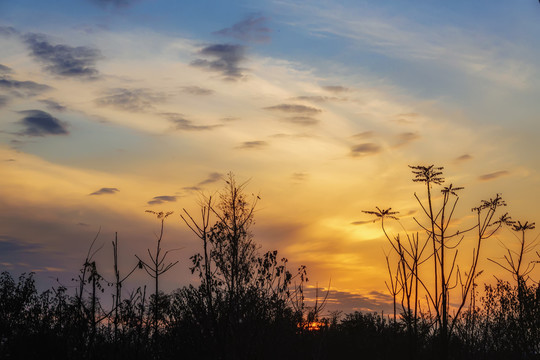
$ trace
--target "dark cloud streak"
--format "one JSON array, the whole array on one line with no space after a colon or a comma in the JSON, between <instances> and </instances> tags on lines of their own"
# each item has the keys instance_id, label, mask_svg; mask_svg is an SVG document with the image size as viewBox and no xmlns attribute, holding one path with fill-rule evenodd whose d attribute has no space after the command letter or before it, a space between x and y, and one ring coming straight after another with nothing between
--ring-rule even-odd
<instances>
[{"instance_id":1,"label":"dark cloud streak","mask_svg":"<svg viewBox=\"0 0 540 360\"><path fill-rule=\"evenodd\" d=\"M12 74L13 72L11 68L2 64L0 64L0 74Z\"/></svg>"},{"instance_id":2,"label":"dark cloud streak","mask_svg":"<svg viewBox=\"0 0 540 360\"><path fill-rule=\"evenodd\" d=\"M209 174L209 175L206 179L200 182L199 183L200 186L209 184L214 183L220 181L223 177L224 176L220 173L216 172L213 172Z\"/></svg>"},{"instance_id":3,"label":"dark cloud streak","mask_svg":"<svg viewBox=\"0 0 540 360\"><path fill-rule=\"evenodd\" d=\"M320 109L308 106L295 104L280 104L274 106L266 107L263 109L274 111L278 111L288 113L297 113L307 115L315 115L323 111Z\"/></svg>"},{"instance_id":4,"label":"dark cloud streak","mask_svg":"<svg viewBox=\"0 0 540 360\"><path fill-rule=\"evenodd\" d=\"M32 136L59 135L66 135L69 133L65 124L48 113L40 110L27 110L18 112L25 115L19 122L26 128L19 134L23 135Z\"/></svg>"},{"instance_id":5,"label":"dark cloud streak","mask_svg":"<svg viewBox=\"0 0 540 360\"><path fill-rule=\"evenodd\" d=\"M283 121L298 125L305 126L311 126L315 125L319 123L319 120L308 116L297 116L295 117L291 117L283 119Z\"/></svg>"},{"instance_id":6,"label":"dark cloud streak","mask_svg":"<svg viewBox=\"0 0 540 360\"><path fill-rule=\"evenodd\" d=\"M239 149L260 149L268 146L268 143L265 141L248 141L244 142L236 148Z\"/></svg>"},{"instance_id":7,"label":"dark cloud streak","mask_svg":"<svg viewBox=\"0 0 540 360\"><path fill-rule=\"evenodd\" d=\"M89 194L90 195L96 195L113 194L119 192L119 189L115 188L111 188L105 187L94 192Z\"/></svg>"},{"instance_id":8,"label":"dark cloud streak","mask_svg":"<svg viewBox=\"0 0 540 360\"><path fill-rule=\"evenodd\" d=\"M364 156L373 155L381 152L381 149L379 145L372 143L365 143L353 146L352 145L351 152L351 156L354 157L360 157Z\"/></svg>"},{"instance_id":9,"label":"dark cloud streak","mask_svg":"<svg viewBox=\"0 0 540 360\"><path fill-rule=\"evenodd\" d=\"M396 136L396 147L404 146L420 138L418 134L410 132L405 132L397 135Z\"/></svg>"},{"instance_id":10,"label":"dark cloud streak","mask_svg":"<svg viewBox=\"0 0 540 360\"><path fill-rule=\"evenodd\" d=\"M102 58L101 52L97 49L83 46L74 47L67 45L54 45L49 42L45 35L39 34L29 33L24 36L24 41L29 47L33 57L44 64L46 70L53 74L66 77L81 78L91 79L98 77L98 71L95 67L97 61Z\"/></svg>"},{"instance_id":11,"label":"dark cloud streak","mask_svg":"<svg viewBox=\"0 0 540 360\"><path fill-rule=\"evenodd\" d=\"M42 100L38 100L42 103L50 110L57 111L61 112L66 110L67 108L64 106L53 100L49 99L44 99Z\"/></svg>"},{"instance_id":12,"label":"dark cloud streak","mask_svg":"<svg viewBox=\"0 0 540 360\"><path fill-rule=\"evenodd\" d=\"M24 253L36 251L40 249L40 245L27 243L22 240L21 239L6 235L0 235L0 254L5 255L12 256L15 254L23 252Z\"/></svg>"},{"instance_id":13,"label":"dark cloud streak","mask_svg":"<svg viewBox=\"0 0 540 360\"><path fill-rule=\"evenodd\" d=\"M165 94L153 92L147 89L137 89L115 88L107 91L106 95L95 100L97 105L111 107L130 112L144 112L153 109L155 103L163 103L167 98Z\"/></svg>"},{"instance_id":14,"label":"dark cloud streak","mask_svg":"<svg viewBox=\"0 0 540 360\"><path fill-rule=\"evenodd\" d=\"M5 76L0 78L0 89L3 89L11 91L13 95L20 97L29 96L34 96L41 93L46 91L52 89L49 85L41 84L31 81L21 81L15 80L7 76Z\"/></svg>"},{"instance_id":15,"label":"dark cloud streak","mask_svg":"<svg viewBox=\"0 0 540 360\"><path fill-rule=\"evenodd\" d=\"M230 37L243 41L249 42L262 43L270 41L270 36L271 30L266 26L267 18L258 14L251 14L241 21L228 28L225 28L215 32L212 34Z\"/></svg>"},{"instance_id":16,"label":"dark cloud streak","mask_svg":"<svg viewBox=\"0 0 540 360\"><path fill-rule=\"evenodd\" d=\"M214 90L204 88L197 86L186 86L182 87L182 92L187 93L193 95L201 96L212 95L214 92Z\"/></svg>"},{"instance_id":17,"label":"dark cloud streak","mask_svg":"<svg viewBox=\"0 0 540 360\"><path fill-rule=\"evenodd\" d=\"M157 196L155 197L151 200L147 202L150 205L154 205L161 204L167 202L176 202L176 196L170 196L165 195L161 196Z\"/></svg>"},{"instance_id":18,"label":"dark cloud streak","mask_svg":"<svg viewBox=\"0 0 540 360\"><path fill-rule=\"evenodd\" d=\"M183 114L169 113L163 113L162 115L166 117L170 121L174 124L177 130L190 131L206 131L215 129L223 126L222 124L210 125L195 125L192 121L185 118Z\"/></svg>"},{"instance_id":19,"label":"dark cloud streak","mask_svg":"<svg viewBox=\"0 0 540 360\"><path fill-rule=\"evenodd\" d=\"M240 68L239 65L245 58L244 54L245 50L245 47L241 45L223 44L215 44L206 47L199 51L199 54L205 57L213 58L213 60L201 59L197 59L191 62L192 66L206 69L212 71L220 72L228 80L238 80L244 76L242 72L244 69Z\"/></svg>"},{"instance_id":20,"label":"dark cloud streak","mask_svg":"<svg viewBox=\"0 0 540 360\"><path fill-rule=\"evenodd\" d=\"M0 26L0 35L5 36L19 35L19 32L14 28L10 26Z\"/></svg>"},{"instance_id":21,"label":"dark cloud streak","mask_svg":"<svg viewBox=\"0 0 540 360\"><path fill-rule=\"evenodd\" d=\"M493 180L500 177L505 176L509 174L509 171L503 170L502 171L498 171L491 173L482 175L477 178L482 181L486 181Z\"/></svg>"},{"instance_id":22,"label":"dark cloud streak","mask_svg":"<svg viewBox=\"0 0 540 360\"><path fill-rule=\"evenodd\" d=\"M347 88L342 86L336 85L333 85L329 86L322 86L323 89L329 92L334 93L341 93L351 91Z\"/></svg>"}]
</instances>

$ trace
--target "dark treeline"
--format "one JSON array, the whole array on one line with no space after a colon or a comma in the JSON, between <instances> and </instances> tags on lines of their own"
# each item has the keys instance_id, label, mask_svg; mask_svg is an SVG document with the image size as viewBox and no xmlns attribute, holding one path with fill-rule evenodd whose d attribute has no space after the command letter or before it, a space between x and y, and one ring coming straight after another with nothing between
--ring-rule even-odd
<instances>
[{"instance_id":1,"label":"dark treeline","mask_svg":"<svg viewBox=\"0 0 540 360\"><path fill-rule=\"evenodd\" d=\"M118 268L118 239L113 241L115 279L108 284L100 274L100 268L94 260L96 236L81 267L73 293L64 286L59 285L41 293L37 291L33 274L23 274L16 280L8 271L0 274L0 359L271 359L391 359L407 357L413 359L540 359L540 287L530 275L536 260L526 261L526 254L536 255L533 242L527 241L526 232L534 228L534 223L513 222L507 214L495 218L496 209L505 205L499 195L474 209L478 216L478 224L464 230L451 231L449 226L457 201L458 188L450 186L441 188L441 208L435 207L434 185L442 186L441 167L412 167L415 181L426 183L427 196L424 200L414 194L427 218L426 224L417 219L421 231L400 236L389 234L384 221L397 221L397 213L387 209L367 212L382 220L382 228L393 250L387 256L389 276L388 288L394 299L394 313L387 315L373 313L323 314L326 297L322 297L314 306L307 306L303 299L308 274L303 266L293 271L287 268L287 259L280 258L277 251L261 253L250 230L258 197L246 195L245 184L238 184L232 175L227 176L225 189L214 198L208 197L202 201L197 217L183 209L181 218L200 241L201 252L191 257L190 271L200 277L197 283L166 293L160 289L161 276L178 264L170 259L171 250L162 248L165 221L173 213L151 212L160 222L160 231L147 253L136 255L133 268L123 274ZM475 281L481 272L477 265L482 242L503 226L510 226L519 236L519 249L506 248L505 262L496 263L514 276L514 283L499 280L493 285L485 285L482 293ZM476 243L470 267L462 271L455 265L462 233L474 233ZM152 280L152 286L129 290L123 289L123 282L135 271L145 271ZM101 299L111 293L113 301L109 306ZM435 274L434 280L428 282L426 274Z\"/></svg>"}]
</instances>

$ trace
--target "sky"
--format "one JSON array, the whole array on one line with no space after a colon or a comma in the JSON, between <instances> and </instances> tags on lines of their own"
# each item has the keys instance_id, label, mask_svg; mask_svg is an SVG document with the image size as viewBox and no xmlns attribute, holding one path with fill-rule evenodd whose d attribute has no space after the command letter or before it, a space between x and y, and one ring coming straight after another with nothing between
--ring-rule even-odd
<instances>
[{"instance_id":1,"label":"sky","mask_svg":"<svg viewBox=\"0 0 540 360\"><path fill-rule=\"evenodd\" d=\"M175 212L165 223L164 247L178 249L169 256L180 263L163 277L164 288L171 290L196 281L189 269L189 257L200 250L200 244L179 218L183 208L196 214L200 199L223 189L223 176L232 171L240 182L248 181L245 192L260 197L252 231L262 251L276 249L289 260L289 269L307 265L311 298L315 286L331 288L330 309L377 311L390 309L385 256L391 249L378 224L362 211L382 207L399 211L400 222L388 223L390 233L416 229L413 217L422 218L413 195L423 196L425 189L413 179L408 165L443 165L446 183L464 186L455 218L456 226L475 223L470 208L500 192L508 205L505 209L515 220L534 221L540 219L540 155L537 148L540 131L540 5L533 0L423 1L290 1L56 0L0 0L0 269L17 274L34 271L42 287L61 283L70 287L96 234L97 260L103 274L112 278L112 241L118 232L122 271L127 272L155 241L160 222L145 210ZM513 232L505 228L483 246L480 266L484 271L480 281L490 283L505 273L487 258L500 260L506 249L517 246ZM130 278L132 286L149 281L143 271ZM466 265L470 256L463 250L459 261Z\"/></svg>"}]
</instances>

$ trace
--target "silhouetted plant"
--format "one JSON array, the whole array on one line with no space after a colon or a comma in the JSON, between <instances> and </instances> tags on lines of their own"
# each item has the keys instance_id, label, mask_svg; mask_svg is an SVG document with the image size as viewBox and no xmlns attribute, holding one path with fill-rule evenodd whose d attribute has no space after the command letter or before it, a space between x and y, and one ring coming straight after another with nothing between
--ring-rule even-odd
<instances>
[{"instance_id":1,"label":"silhouetted plant","mask_svg":"<svg viewBox=\"0 0 540 360\"><path fill-rule=\"evenodd\" d=\"M149 210L145 212L155 215L160 222L160 232L156 236L156 249L154 255L149 248L147 250L150 261L148 262L142 260L139 256L135 255L139 261L140 266L154 279L155 290L150 303L152 311L153 337L157 337L159 330L159 321L162 317L160 315L160 307L164 302L160 300L159 277L168 271L179 262L178 261L165 263L166 258L169 253L175 249L162 252L161 241L162 243L164 232L164 220L174 212L157 212Z\"/></svg>"},{"instance_id":2,"label":"silhouetted plant","mask_svg":"<svg viewBox=\"0 0 540 360\"><path fill-rule=\"evenodd\" d=\"M433 315L435 328L439 335L440 343L440 357L448 358L448 343L453 330L466 303L478 273L477 267L482 243L496 232L508 217L504 214L497 222L494 217L498 208L506 205L499 194L489 200L483 200L479 206L472 209L477 215L477 224L463 230L451 230L451 225L459 198L458 192L464 188L450 185L439 190L442 196L437 206L433 192L434 185L442 186L445 180L442 172L443 168L432 165L426 166L410 166L414 176L412 181L426 184L426 196L423 202L415 192L414 196L421 209L421 213L425 216L427 223L423 223L414 217L415 222L425 234L425 240L420 240L419 233L410 236L406 231L406 242L398 234L391 238L384 227L385 218L397 220L391 209L372 211L364 211L382 220L382 229L398 258L398 265L394 276L390 270L391 281L397 283L401 289L404 313L403 318L410 333L417 335L418 310L421 290L425 293L428 310ZM477 228L476 245L472 251L472 261L467 271L463 272L457 264L459 246L464 239L464 235ZM426 278L419 269L429 258L433 263L434 280L431 287ZM461 295L456 296L458 306L453 313L449 313L450 290L459 285ZM424 251L428 243L431 243L431 251L424 255ZM416 343L413 342L410 356L414 357ZM394 286L393 294L398 293Z\"/></svg>"},{"instance_id":3,"label":"silhouetted plant","mask_svg":"<svg viewBox=\"0 0 540 360\"><path fill-rule=\"evenodd\" d=\"M217 346L216 350L230 352L230 357L239 356L240 351L253 354L257 345L264 338L262 334L269 331L269 327L287 317L292 317L293 310L287 308L291 295L289 287L294 276L286 269L287 259L279 259L277 251L269 251L260 256L250 228L254 221L254 211L260 196L247 196L245 192L246 183L238 184L233 174L229 173L225 181L226 187L219 194L219 201L214 203L210 197L201 202L201 218L198 223L185 209L182 219L202 242L203 254L197 254L191 257L192 263L191 271L199 275L201 285L185 287L175 294L173 301L174 311L181 315L174 316L191 324L200 324L204 336L209 336L208 343ZM211 220L215 220L214 224L210 226Z\"/></svg>"},{"instance_id":4,"label":"silhouetted plant","mask_svg":"<svg viewBox=\"0 0 540 360\"><path fill-rule=\"evenodd\" d=\"M521 237L515 236L519 244L519 249L515 251L509 248L506 244L502 244L507 253L503 257L505 261L503 262L491 259L488 259L510 273L517 282L523 281L527 282L529 279L529 275L534 269L536 262L531 260L527 263L525 257L534 250L537 245L537 241L538 237L529 243L527 242L526 233L530 230L535 229L535 223L524 222L523 224L519 221L513 221L508 217L504 222L505 225L509 225L514 232L520 233Z\"/></svg>"}]
</instances>

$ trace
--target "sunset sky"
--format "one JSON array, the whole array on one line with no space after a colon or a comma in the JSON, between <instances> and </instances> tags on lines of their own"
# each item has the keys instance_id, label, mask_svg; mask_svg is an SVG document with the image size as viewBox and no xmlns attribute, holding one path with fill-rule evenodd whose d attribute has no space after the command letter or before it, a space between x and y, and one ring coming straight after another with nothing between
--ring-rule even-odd
<instances>
[{"instance_id":1,"label":"sunset sky","mask_svg":"<svg viewBox=\"0 0 540 360\"><path fill-rule=\"evenodd\" d=\"M423 194L424 187L411 181L410 164L445 166L446 182L465 187L455 221L465 226L474 222L470 209L481 201L501 192L513 220L540 221L540 4L534 0L418 1L292 1L56 0L0 0L0 269L18 273L34 271L45 288L57 279L70 287L93 238L101 228L97 243L104 247L96 256L105 275L112 278L112 240L118 231L123 272L127 272L153 242L160 223L144 210L176 212L166 221L165 248L181 248L169 256L181 262L163 278L168 291L195 281L189 270L189 259L201 246L180 219L182 207L195 214L201 194L211 195L223 188L222 176L232 171L240 182L249 181L245 191L260 196L253 233L262 250L276 249L288 259L291 271L301 264L307 265L311 285L327 286L331 280L332 306L346 311L387 309L385 252L390 250L377 222L361 210L391 207L399 212L404 227L414 231L413 215L421 218L413 193ZM502 241L512 247L516 239L505 229L484 245L481 282L491 282L503 272L485 258L503 257ZM132 286L148 280L143 271L133 276ZM390 230L400 230L400 224L393 223ZM463 252L463 265L471 255Z\"/></svg>"}]
</instances>

